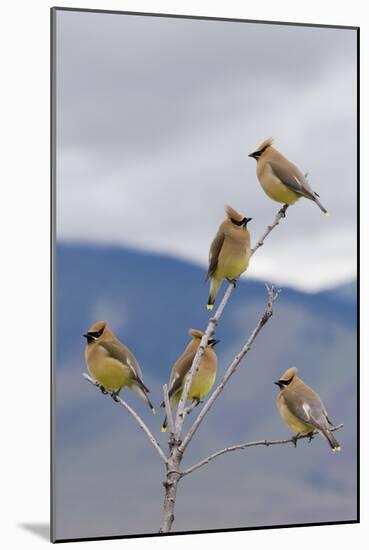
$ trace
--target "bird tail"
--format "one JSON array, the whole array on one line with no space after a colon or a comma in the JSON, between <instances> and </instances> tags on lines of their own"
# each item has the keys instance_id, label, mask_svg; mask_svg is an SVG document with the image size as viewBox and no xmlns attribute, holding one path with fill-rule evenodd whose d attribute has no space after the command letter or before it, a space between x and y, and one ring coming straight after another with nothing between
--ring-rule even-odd
<instances>
[{"instance_id":1,"label":"bird tail","mask_svg":"<svg viewBox=\"0 0 369 550\"><path fill-rule=\"evenodd\" d=\"M167 428L167 416L165 416L165 418L163 422L161 430L162 432L166 432Z\"/></svg>"},{"instance_id":2,"label":"bird tail","mask_svg":"<svg viewBox=\"0 0 369 550\"><path fill-rule=\"evenodd\" d=\"M325 436L328 441L333 452L336 452L341 451L341 447L340 445L329 429L324 429L326 430L322 430L322 434Z\"/></svg>"},{"instance_id":3,"label":"bird tail","mask_svg":"<svg viewBox=\"0 0 369 550\"><path fill-rule=\"evenodd\" d=\"M174 399L170 394L170 392L169 391L170 404L172 415L173 416L176 405L176 404L178 401L175 396ZM167 416L165 416L162 426L161 430L162 432L166 432L167 426ZM164 400L161 404L161 407L165 408L165 405ZM179 395L181 394L176 394Z\"/></svg>"},{"instance_id":4,"label":"bird tail","mask_svg":"<svg viewBox=\"0 0 369 550\"><path fill-rule=\"evenodd\" d=\"M207 305L207 309L209 310L213 309L213 308L217 294L221 285L221 281L219 281L213 277L210 280L210 290Z\"/></svg>"},{"instance_id":5,"label":"bird tail","mask_svg":"<svg viewBox=\"0 0 369 550\"><path fill-rule=\"evenodd\" d=\"M329 213L319 200L319 199L315 197L314 200L314 201L322 211L323 212L325 216L329 216Z\"/></svg>"},{"instance_id":6,"label":"bird tail","mask_svg":"<svg viewBox=\"0 0 369 550\"><path fill-rule=\"evenodd\" d=\"M131 387L132 391L142 399L149 406L151 410L154 415L156 414L156 410L152 403L151 402L148 396L148 392L149 390L142 384L136 383L134 382Z\"/></svg>"}]
</instances>

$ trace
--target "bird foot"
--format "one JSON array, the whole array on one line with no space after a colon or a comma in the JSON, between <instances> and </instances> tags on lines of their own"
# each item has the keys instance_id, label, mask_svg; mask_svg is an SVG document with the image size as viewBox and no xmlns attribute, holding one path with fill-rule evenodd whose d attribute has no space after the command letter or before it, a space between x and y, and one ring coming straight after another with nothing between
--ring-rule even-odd
<instances>
[{"instance_id":1,"label":"bird foot","mask_svg":"<svg viewBox=\"0 0 369 550\"><path fill-rule=\"evenodd\" d=\"M237 283L237 279L233 279L227 278L227 281L232 284L235 289Z\"/></svg>"},{"instance_id":2,"label":"bird foot","mask_svg":"<svg viewBox=\"0 0 369 550\"><path fill-rule=\"evenodd\" d=\"M99 385L99 389L101 390L102 394L107 395L108 393L108 391L103 387L105 386Z\"/></svg>"},{"instance_id":3,"label":"bird foot","mask_svg":"<svg viewBox=\"0 0 369 550\"><path fill-rule=\"evenodd\" d=\"M285 218L286 216L286 211L289 205L285 204L284 204L282 208L280 209L279 213L281 217L281 218Z\"/></svg>"},{"instance_id":4,"label":"bird foot","mask_svg":"<svg viewBox=\"0 0 369 550\"><path fill-rule=\"evenodd\" d=\"M112 398L115 402L119 402L118 396L119 397L120 390L117 391L111 392L111 394L110 394Z\"/></svg>"},{"instance_id":5,"label":"bird foot","mask_svg":"<svg viewBox=\"0 0 369 550\"><path fill-rule=\"evenodd\" d=\"M314 432L311 432L309 435L309 443L312 443L310 442L314 439L315 435Z\"/></svg>"},{"instance_id":6,"label":"bird foot","mask_svg":"<svg viewBox=\"0 0 369 550\"><path fill-rule=\"evenodd\" d=\"M292 441L295 447L296 449L297 447L297 442L299 438L299 434L297 434L291 438Z\"/></svg>"}]
</instances>

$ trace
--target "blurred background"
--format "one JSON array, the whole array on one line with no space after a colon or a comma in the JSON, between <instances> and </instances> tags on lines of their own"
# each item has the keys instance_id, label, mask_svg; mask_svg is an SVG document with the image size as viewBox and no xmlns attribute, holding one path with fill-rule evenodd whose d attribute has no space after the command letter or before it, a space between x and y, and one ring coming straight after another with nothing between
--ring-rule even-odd
<instances>
[{"instance_id":1,"label":"blurred background","mask_svg":"<svg viewBox=\"0 0 369 550\"><path fill-rule=\"evenodd\" d=\"M209 245L223 217L226 203L254 219L248 227L255 242L280 207L265 196L255 176L255 161L247 157L266 137L275 136L275 146L310 176L308 180L332 215L327 220L311 201L299 201L252 259L251 266L234 293L217 330L219 363L218 380L260 317L266 302L265 280L283 288L272 320L261 333L248 356L201 427L188 450L184 467L220 448L245 441L289 437L274 405L278 388L272 384L288 366L298 366L301 377L319 392L333 421L346 425L336 434L344 450L335 456L321 437L292 446L252 449L223 457L181 481L177 499L175 531L350 520L356 519L356 33L352 30L57 11L56 119L57 139L56 350L56 397L55 518L57 539L157 532L160 524L164 473L160 460L132 419L83 380L85 343L82 334L96 320L107 319L113 331L137 356L157 407L171 367L189 339L188 328L205 328L208 285L204 283ZM153 417L147 407L128 391L122 396L138 410L165 448L165 437L160 433L161 415Z\"/></svg>"}]
</instances>

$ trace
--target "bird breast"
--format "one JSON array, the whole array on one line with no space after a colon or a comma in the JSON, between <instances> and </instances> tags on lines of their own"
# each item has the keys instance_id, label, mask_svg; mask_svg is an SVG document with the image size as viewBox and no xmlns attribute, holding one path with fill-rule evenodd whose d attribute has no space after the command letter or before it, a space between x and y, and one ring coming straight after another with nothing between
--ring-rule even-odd
<instances>
[{"instance_id":1,"label":"bird breast","mask_svg":"<svg viewBox=\"0 0 369 550\"><path fill-rule=\"evenodd\" d=\"M132 381L132 372L129 366L109 356L104 349L97 345L96 347L89 356L87 362L87 368L91 375L96 381L107 389L114 390L122 388L126 386L130 386Z\"/></svg>"},{"instance_id":2,"label":"bird breast","mask_svg":"<svg viewBox=\"0 0 369 550\"><path fill-rule=\"evenodd\" d=\"M274 201L286 204L292 204L296 202L300 197L300 195L296 193L291 189L290 189L283 184L280 179L276 176L268 163L266 163L260 166L257 166L257 175L261 185L265 193Z\"/></svg>"},{"instance_id":3,"label":"bird breast","mask_svg":"<svg viewBox=\"0 0 369 550\"><path fill-rule=\"evenodd\" d=\"M303 434L305 433L309 433L314 430L314 427L309 424L302 421L293 414L289 409L286 404L282 394L279 394L277 401L278 410L282 418L290 429L295 433L299 433Z\"/></svg>"}]
</instances>

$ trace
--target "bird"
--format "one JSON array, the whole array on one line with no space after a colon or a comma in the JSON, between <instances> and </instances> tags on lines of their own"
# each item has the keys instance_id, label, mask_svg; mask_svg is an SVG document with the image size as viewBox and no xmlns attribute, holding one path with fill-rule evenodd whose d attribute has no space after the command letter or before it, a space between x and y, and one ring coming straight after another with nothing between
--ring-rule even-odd
<instances>
[{"instance_id":1,"label":"bird","mask_svg":"<svg viewBox=\"0 0 369 550\"><path fill-rule=\"evenodd\" d=\"M273 139L269 138L262 143L255 152L248 155L250 157L255 159L257 163L256 172L260 183L265 193L274 201L288 205L293 205L301 196L314 201L327 217L329 213L319 200L319 195L310 186L307 179L297 167L272 146Z\"/></svg>"},{"instance_id":2,"label":"bird","mask_svg":"<svg viewBox=\"0 0 369 550\"><path fill-rule=\"evenodd\" d=\"M332 434L331 429L333 425L328 416L325 408L318 394L297 376L298 369L294 366L285 371L281 377L275 384L279 386L280 390L277 399L277 407L282 418L289 428L296 433L295 442L298 435L303 434L311 434L311 438L316 429L326 438L332 450L336 452L341 450L341 446Z\"/></svg>"},{"instance_id":3,"label":"bird","mask_svg":"<svg viewBox=\"0 0 369 550\"><path fill-rule=\"evenodd\" d=\"M206 279L210 279L210 289L207 306L210 311L213 308L216 297L224 278L235 284L236 280L248 267L251 251L250 235L246 225L253 219L240 214L230 206L225 206L227 217L221 224L215 237L211 245L209 253L209 265Z\"/></svg>"},{"instance_id":4,"label":"bird","mask_svg":"<svg viewBox=\"0 0 369 550\"><path fill-rule=\"evenodd\" d=\"M99 321L92 325L90 329L83 335L87 340L85 351L85 358L87 369L91 375L101 387L103 393L109 392L116 401L121 390L126 387L130 389L137 395L150 407L153 414L157 413L148 396L150 391L144 383L141 369L136 359L130 350L124 345L120 341L113 333L108 326L107 321Z\"/></svg>"},{"instance_id":5,"label":"bird","mask_svg":"<svg viewBox=\"0 0 369 550\"><path fill-rule=\"evenodd\" d=\"M186 376L190 369L204 333L199 330L191 328L188 333L192 338L183 352L176 361L171 371L168 389L168 394L171 406L173 410L180 400L185 384ZM195 401L198 405L204 399L211 389L216 379L217 367L217 356L214 350L215 345L220 341L210 337L200 361L199 367L193 378L188 395L187 399ZM167 417L165 417L162 427L162 431L165 432L167 427ZM161 402L161 407L165 406L165 402Z\"/></svg>"}]
</instances>

